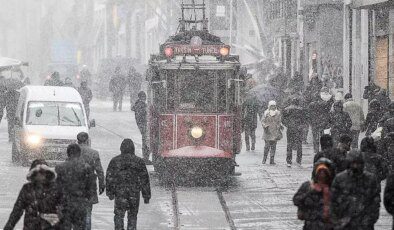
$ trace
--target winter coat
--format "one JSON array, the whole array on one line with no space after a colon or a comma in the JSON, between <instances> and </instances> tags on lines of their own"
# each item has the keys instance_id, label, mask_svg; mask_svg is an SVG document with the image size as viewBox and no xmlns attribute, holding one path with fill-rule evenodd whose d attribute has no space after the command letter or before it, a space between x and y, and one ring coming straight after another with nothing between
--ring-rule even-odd
<instances>
[{"instance_id":1,"label":"winter coat","mask_svg":"<svg viewBox=\"0 0 394 230\"><path fill-rule=\"evenodd\" d=\"M333 169L335 169L335 173L337 174L347 169L348 163L346 159L346 151L342 151L341 149L335 148L331 148L333 149L329 149L323 150L317 153L314 158L314 163L316 163L319 159L324 158L326 158L332 161L333 164L332 165Z\"/></svg>"},{"instance_id":2,"label":"winter coat","mask_svg":"<svg viewBox=\"0 0 394 230\"><path fill-rule=\"evenodd\" d=\"M382 141L382 149L384 152L384 158L386 158L388 162L387 162L389 169L390 173L394 173L394 133L390 133L386 135L386 136Z\"/></svg>"},{"instance_id":3,"label":"winter coat","mask_svg":"<svg viewBox=\"0 0 394 230\"><path fill-rule=\"evenodd\" d=\"M367 114L365 123L366 129L366 136L368 136L372 134L376 129L378 126L379 120L383 117L384 113L383 111L379 109L380 110L369 110L371 111Z\"/></svg>"},{"instance_id":4,"label":"winter coat","mask_svg":"<svg viewBox=\"0 0 394 230\"><path fill-rule=\"evenodd\" d=\"M386 91L378 86L376 87L378 88L374 88L370 86L366 86L364 89L363 97L364 99L368 99L369 102L375 99L378 101L383 109L386 109L390 102L390 99Z\"/></svg>"},{"instance_id":5,"label":"winter coat","mask_svg":"<svg viewBox=\"0 0 394 230\"><path fill-rule=\"evenodd\" d=\"M87 87L85 88L80 87L79 86L78 91L81 96L83 103L86 107L87 104L88 106L91 101L93 97L93 95L91 89Z\"/></svg>"},{"instance_id":6,"label":"winter coat","mask_svg":"<svg viewBox=\"0 0 394 230\"><path fill-rule=\"evenodd\" d=\"M290 105L290 106L286 108L283 112L283 118L282 123L286 126L288 130L301 130L307 122L305 110L301 107L300 106Z\"/></svg>"},{"instance_id":7,"label":"winter coat","mask_svg":"<svg viewBox=\"0 0 394 230\"><path fill-rule=\"evenodd\" d=\"M138 99L132 109L135 113L135 119L137 123L137 125L141 130L141 127L146 127L147 125L147 106L146 102L139 99Z\"/></svg>"},{"instance_id":8,"label":"winter coat","mask_svg":"<svg viewBox=\"0 0 394 230\"><path fill-rule=\"evenodd\" d=\"M384 160L382 156L377 153L371 152L362 152L365 164L365 166L364 170L371 173L375 175L377 180L379 183L387 177L388 171L387 163Z\"/></svg>"},{"instance_id":9,"label":"winter coat","mask_svg":"<svg viewBox=\"0 0 394 230\"><path fill-rule=\"evenodd\" d=\"M257 99L255 98L248 98L243 104L243 123L244 127L253 130L257 129L257 125L258 115L260 113L261 109L261 107Z\"/></svg>"},{"instance_id":10,"label":"winter coat","mask_svg":"<svg viewBox=\"0 0 394 230\"><path fill-rule=\"evenodd\" d=\"M333 103L333 98L329 101L325 101L319 98L320 99L311 102L308 107L308 119L309 123L313 128L324 129L328 128L329 126L330 109Z\"/></svg>"},{"instance_id":11,"label":"winter coat","mask_svg":"<svg viewBox=\"0 0 394 230\"><path fill-rule=\"evenodd\" d=\"M350 130L352 126L352 121L348 113L341 111L343 112L336 112L334 111L330 113L330 118L329 122L331 129L331 133L334 135L338 135L338 137L343 134L350 134Z\"/></svg>"},{"instance_id":12,"label":"winter coat","mask_svg":"<svg viewBox=\"0 0 394 230\"><path fill-rule=\"evenodd\" d=\"M12 230L24 213L24 221L23 230L36 230L40 229L55 230L60 229L60 223L52 227L48 222L40 217L40 214L58 214L61 218L60 211L61 213L62 194L55 182L56 176L55 172L47 166L40 165L42 166L39 168L35 168L29 172L28 177L29 183L24 184L19 194L9 218L3 230ZM38 170L43 170L47 172L47 182L43 184L39 184L30 176Z\"/></svg>"},{"instance_id":13,"label":"winter coat","mask_svg":"<svg viewBox=\"0 0 394 230\"><path fill-rule=\"evenodd\" d=\"M394 215L394 174L390 174L387 178L386 182L386 186L384 192L384 205L388 213L389 213L392 215ZM394 224L393 226L393 230L394 230Z\"/></svg>"},{"instance_id":14,"label":"winter coat","mask_svg":"<svg viewBox=\"0 0 394 230\"><path fill-rule=\"evenodd\" d=\"M263 128L263 139L269 141L276 141L282 138L282 134L281 129L282 129L281 124L281 114L279 110L276 110L276 114L273 116L270 115L268 111L265 112L263 116L261 121Z\"/></svg>"},{"instance_id":15,"label":"winter coat","mask_svg":"<svg viewBox=\"0 0 394 230\"><path fill-rule=\"evenodd\" d=\"M324 217L324 205L326 201L327 208L330 204L330 199L326 200L324 198L324 194L322 190L318 190L317 187L320 186L316 184L316 177L315 179L317 165L318 166L323 163L328 167L334 178L334 172L331 163L325 159L321 159L315 163L312 175L312 181L304 182L296 193L293 198L293 202L298 208L298 217L305 221L303 229L306 230L329 230L333 229L332 224L330 218L326 219Z\"/></svg>"},{"instance_id":16,"label":"winter coat","mask_svg":"<svg viewBox=\"0 0 394 230\"><path fill-rule=\"evenodd\" d=\"M380 198L380 186L374 175L368 172L364 172L359 176L354 176L350 170L346 170L336 176L331 187L332 191L332 198L331 215L336 229L345 230L372 230L374 225L379 218Z\"/></svg>"},{"instance_id":17,"label":"winter coat","mask_svg":"<svg viewBox=\"0 0 394 230\"><path fill-rule=\"evenodd\" d=\"M379 121L378 124L379 122L378 126L382 127L383 129L382 135L385 136L388 134L389 130L389 129L391 125L392 120L390 119L394 118L394 113L386 112L383 116Z\"/></svg>"},{"instance_id":18,"label":"winter coat","mask_svg":"<svg viewBox=\"0 0 394 230\"><path fill-rule=\"evenodd\" d=\"M313 95L317 94L315 93L320 93L321 90L323 86L323 82L317 77L313 77L309 82L306 88L305 92L305 96L307 103L310 103L312 101Z\"/></svg>"},{"instance_id":19,"label":"winter coat","mask_svg":"<svg viewBox=\"0 0 394 230\"><path fill-rule=\"evenodd\" d=\"M57 181L59 187L63 193L65 205L67 205L70 203L77 203L82 206L86 206L90 200L91 200L95 190L94 187L94 174L92 168L81 158L71 158L67 159L64 163L57 165L55 169L58 176Z\"/></svg>"},{"instance_id":20,"label":"winter coat","mask_svg":"<svg viewBox=\"0 0 394 230\"><path fill-rule=\"evenodd\" d=\"M113 198L128 198L133 194L142 192L143 199L150 199L151 195L149 175L144 161L142 158L138 157L134 154L128 153L122 153L111 160L108 167L106 175L106 193L108 197Z\"/></svg>"},{"instance_id":21,"label":"winter coat","mask_svg":"<svg viewBox=\"0 0 394 230\"><path fill-rule=\"evenodd\" d=\"M364 125L365 121L364 113L362 108L359 103L358 103L353 100L349 100L343 104L343 111L348 113L351 119L352 123L351 131L352 130L360 131Z\"/></svg>"},{"instance_id":22,"label":"winter coat","mask_svg":"<svg viewBox=\"0 0 394 230\"><path fill-rule=\"evenodd\" d=\"M97 184L97 178L99 182L99 188L105 188L105 182L104 171L101 162L99 154L99 152L91 148L85 144L80 144L81 152L81 156L84 160L93 170L94 175L93 176L93 187L92 196L90 199L90 203L94 204L98 203Z\"/></svg>"},{"instance_id":23,"label":"winter coat","mask_svg":"<svg viewBox=\"0 0 394 230\"><path fill-rule=\"evenodd\" d=\"M119 75L114 76L110 81L109 86L109 91L113 93L114 94L119 94L123 95L124 92L127 85L125 79L123 75L117 74Z\"/></svg>"}]
</instances>

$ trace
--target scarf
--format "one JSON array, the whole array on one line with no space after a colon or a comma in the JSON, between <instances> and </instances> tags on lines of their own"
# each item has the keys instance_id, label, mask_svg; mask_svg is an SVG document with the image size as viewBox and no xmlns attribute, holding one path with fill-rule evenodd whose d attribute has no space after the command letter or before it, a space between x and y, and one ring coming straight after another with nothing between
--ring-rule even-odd
<instances>
[{"instance_id":1,"label":"scarf","mask_svg":"<svg viewBox=\"0 0 394 230\"><path fill-rule=\"evenodd\" d=\"M318 192L322 192L323 194L323 218L325 222L329 222L329 215L331 199L331 193L329 185L325 184L318 183L312 182L312 189Z\"/></svg>"}]
</instances>

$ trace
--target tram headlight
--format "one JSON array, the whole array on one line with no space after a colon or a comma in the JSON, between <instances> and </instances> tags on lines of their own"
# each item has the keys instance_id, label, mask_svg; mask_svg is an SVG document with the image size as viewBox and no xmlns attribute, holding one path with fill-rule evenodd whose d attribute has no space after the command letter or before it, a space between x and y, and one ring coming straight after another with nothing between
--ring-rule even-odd
<instances>
[{"instance_id":1,"label":"tram headlight","mask_svg":"<svg viewBox=\"0 0 394 230\"><path fill-rule=\"evenodd\" d=\"M191 136L196 139L198 139L202 137L204 133L203 129L200 127L196 126L192 128L190 132Z\"/></svg>"},{"instance_id":2,"label":"tram headlight","mask_svg":"<svg viewBox=\"0 0 394 230\"><path fill-rule=\"evenodd\" d=\"M220 55L225 56L229 55L229 48L225 47L221 47L223 48L220 48Z\"/></svg>"},{"instance_id":3,"label":"tram headlight","mask_svg":"<svg viewBox=\"0 0 394 230\"><path fill-rule=\"evenodd\" d=\"M166 47L164 51L166 57L171 58L173 56L174 52L172 48L170 47Z\"/></svg>"}]
</instances>

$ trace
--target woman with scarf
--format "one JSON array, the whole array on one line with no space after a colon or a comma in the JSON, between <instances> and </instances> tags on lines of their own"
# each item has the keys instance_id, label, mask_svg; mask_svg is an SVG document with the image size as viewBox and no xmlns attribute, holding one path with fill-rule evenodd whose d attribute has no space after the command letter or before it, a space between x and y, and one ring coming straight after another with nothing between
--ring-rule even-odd
<instances>
[{"instance_id":1,"label":"woman with scarf","mask_svg":"<svg viewBox=\"0 0 394 230\"><path fill-rule=\"evenodd\" d=\"M298 217L300 220L304 220L304 225L303 230L333 230L333 227L330 216L331 192L331 184L335 176L335 173L331 161L325 158L320 158L314 165L314 169L312 175L312 181L308 181L303 183L293 198L294 205L298 207Z\"/></svg>"},{"instance_id":2,"label":"woman with scarf","mask_svg":"<svg viewBox=\"0 0 394 230\"><path fill-rule=\"evenodd\" d=\"M268 105L268 109L265 111L261 121L264 130L263 137L265 144L264 151L264 155L262 163L265 164L267 159L268 154L270 151L270 164L273 165L275 164L274 160L276 149L276 145L278 140L282 139L283 135L282 134L282 130L283 128L281 124L281 113L277 108L276 101L270 101Z\"/></svg>"},{"instance_id":3,"label":"woman with scarf","mask_svg":"<svg viewBox=\"0 0 394 230\"><path fill-rule=\"evenodd\" d=\"M27 176L28 183L24 184L20 192L9 219L4 228L4 230L12 230L24 213L24 223L23 230L36 230L40 229L51 230L56 230L61 229L61 216L60 214L61 210L59 204L61 204L61 194L57 188L55 181L56 177L56 174L53 169L49 168L47 164L44 160L35 160L32 164L29 172Z\"/></svg>"}]
</instances>

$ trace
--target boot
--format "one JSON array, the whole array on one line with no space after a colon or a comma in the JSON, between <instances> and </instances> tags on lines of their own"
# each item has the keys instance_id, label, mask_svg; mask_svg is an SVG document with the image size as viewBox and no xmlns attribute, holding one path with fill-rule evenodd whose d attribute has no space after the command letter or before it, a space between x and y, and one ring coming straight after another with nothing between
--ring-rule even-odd
<instances>
[{"instance_id":1,"label":"boot","mask_svg":"<svg viewBox=\"0 0 394 230\"><path fill-rule=\"evenodd\" d=\"M262 159L262 164L266 164L267 156L269 154L264 153L263 160Z\"/></svg>"},{"instance_id":2,"label":"boot","mask_svg":"<svg viewBox=\"0 0 394 230\"><path fill-rule=\"evenodd\" d=\"M251 150L254 151L255 149L255 143L252 143L252 145Z\"/></svg>"}]
</instances>

